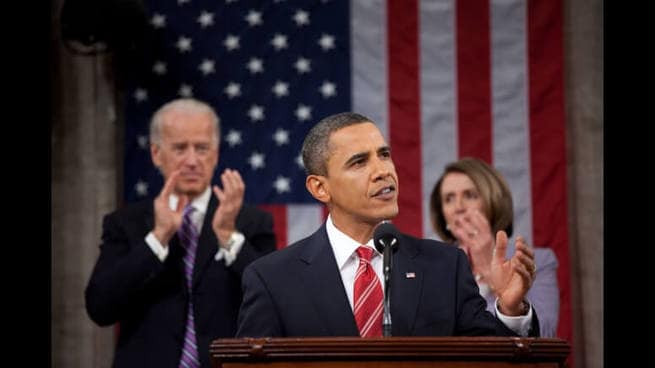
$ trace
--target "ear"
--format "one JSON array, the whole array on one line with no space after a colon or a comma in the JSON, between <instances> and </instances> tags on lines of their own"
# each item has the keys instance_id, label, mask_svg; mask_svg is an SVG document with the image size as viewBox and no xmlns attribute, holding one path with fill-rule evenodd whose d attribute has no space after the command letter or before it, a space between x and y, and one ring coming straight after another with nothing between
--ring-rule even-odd
<instances>
[{"instance_id":1,"label":"ear","mask_svg":"<svg viewBox=\"0 0 655 368\"><path fill-rule=\"evenodd\" d=\"M329 186L325 177L318 175L309 175L306 179L306 188L314 198L323 203L326 204L330 201Z\"/></svg>"},{"instance_id":2,"label":"ear","mask_svg":"<svg viewBox=\"0 0 655 368\"><path fill-rule=\"evenodd\" d=\"M161 165L161 148L158 144L151 143L150 146L151 159L155 167L160 167Z\"/></svg>"}]
</instances>

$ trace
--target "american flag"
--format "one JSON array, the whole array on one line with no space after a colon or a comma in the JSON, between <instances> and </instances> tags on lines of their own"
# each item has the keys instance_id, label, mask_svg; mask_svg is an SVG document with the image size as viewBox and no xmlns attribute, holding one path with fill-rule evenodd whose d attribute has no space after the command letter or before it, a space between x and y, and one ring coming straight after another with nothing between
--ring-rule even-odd
<instances>
[{"instance_id":1,"label":"american flag","mask_svg":"<svg viewBox=\"0 0 655 368\"><path fill-rule=\"evenodd\" d=\"M524 235L531 244L551 247L558 257L561 310L558 336L572 341L568 247L563 80L562 0L356 0L256 1L240 0L144 0L151 36L127 86L125 152L125 199L129 202L157 194L163 182L151 164L148 148L148 120L156 108L175 97L192 96L214 105L223 123L218 174L226 167L238 169L246 183L246 201L261 206L273 213L280 248L315 232L326 216L325 209L308 195L303 183L305 176L299 156L302 140L313 124L329 114L352 110L374 119L390 143L400 182L400 214L393 222L403 231L417 236L438 238L430 228L428 197L445 164L463 156L477 156L496 166L508 180L515 202L515 233Z\"/></svg>"}]
</instances>

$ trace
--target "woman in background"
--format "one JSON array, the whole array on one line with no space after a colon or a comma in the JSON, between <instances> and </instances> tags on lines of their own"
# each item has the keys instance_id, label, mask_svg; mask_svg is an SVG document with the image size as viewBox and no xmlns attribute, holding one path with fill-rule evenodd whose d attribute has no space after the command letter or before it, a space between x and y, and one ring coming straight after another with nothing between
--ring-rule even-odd
<instances>
[{"instance_id":1,"label":"woman in background","mask_svg":"<svg viewBox=\"0 0 655 368\"><path fill-rule=\"evenodd\" d=\"M513 202L509 188L501 174L483 161L475 158L464 158L447 165L432 191L430 202L431 218L434 229L443 241L455 243L466 253L482 295L487 301L487 309L494 314L496 297L493 281L489 279L489 274L496 234L503 230L509 238L513 234ZM535 310L539 319L541 337L554 337L557 330L559 307L559 291L556 272L558 263L554 253L549 247L535 247L536 276L533 284L527 295ZM511 257L510 248L506 257Z\"/></svg>"}]
</instances>

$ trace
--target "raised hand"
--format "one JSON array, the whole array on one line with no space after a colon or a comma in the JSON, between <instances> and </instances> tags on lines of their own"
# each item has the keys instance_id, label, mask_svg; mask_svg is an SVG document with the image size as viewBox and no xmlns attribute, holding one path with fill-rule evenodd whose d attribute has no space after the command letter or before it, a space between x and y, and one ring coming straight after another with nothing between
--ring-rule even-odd
<instances>
[{"instance_id":1,"label":"raised hand","mask_svg":"<svg viewBox=\"0 0 655 368\"><path fill-rule=\"evenodd\" d=\"M533 282L536 268L534 261L534 253L521 236L518 236L515 243L516 250L511 259L505 260L508 240L505 231L499 231L496 236L496 247L492 258L490 280L499 299L499 309L501 313L510 316L515 316L523 314L522 302Z\"/></svg>"},{"instance_id":2,"label":"raised hand","mask_svg":"<svg viewBox=\"0 0 655 368\"><path fill-rule=\"evenodd\" d=\"M152 231L154 235L160 242L163 246L167 246L168 243L182 223L183 211L189 200L187 196L183 195L179 195L179 199L175 210L171 209L169 205L169 197L173 192L178 178L180 174L180 170L172 172L161 191L154 201L154 209L155 225Z\"/></svg>"},{"instance_id":3,"label":"raised hand","mask_svg":"<svg viewBox=\"0 0 655 368\"><path fill-rule=\"evenodd\" d=\"M485 282L489 283L490 269L492 259L493 251L495 245L491 227L485 216L477 209L467 211L456 219L453 224L449 224L449 231L457 238L459 245L466 253L470 261L473 273L482 277Z\"/></svg>"},{"instance_id":4,"label":"raised hand","mask_svg":"<svg viewBox=\"0 0 655 368\"><path fill-rule=\"evenodd\" d=\"M212 222L212 227L218 239L221 246L227 243L231 235L236 229L236 218L242 206L245 189L245 185L238 171L230 169L226 169L221 175L221 180L223 188L222 190L216 185L213 186L213 191L219 201L219 205L214 215Z\"/></svg>"}]
</instances>

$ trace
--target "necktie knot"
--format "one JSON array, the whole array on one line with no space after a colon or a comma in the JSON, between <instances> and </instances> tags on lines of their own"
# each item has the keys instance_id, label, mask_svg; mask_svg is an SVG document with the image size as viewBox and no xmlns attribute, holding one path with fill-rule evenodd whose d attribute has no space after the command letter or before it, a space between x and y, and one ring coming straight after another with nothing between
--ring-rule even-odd
<instances>
[{"instance_id":1,"label":"necktie knot","mask_svg":"<svg viewBox=\"0 0 655 368\"><path fill-rule=\"evenodd\" d=\"M370 263L371 260L373 256L374 252L372 248L364 246L361 246L357 248L356 252L359 258L360 258L360 262L363 260Z\"/></svg>"}]
</instances>

